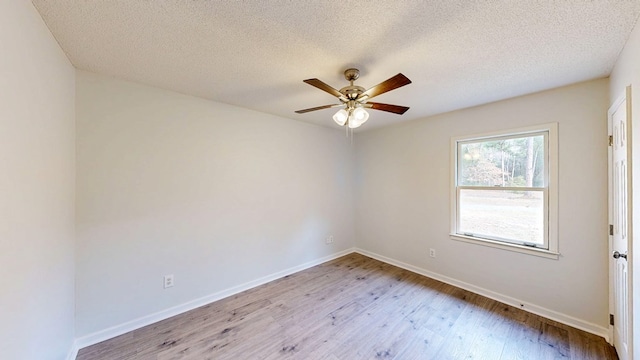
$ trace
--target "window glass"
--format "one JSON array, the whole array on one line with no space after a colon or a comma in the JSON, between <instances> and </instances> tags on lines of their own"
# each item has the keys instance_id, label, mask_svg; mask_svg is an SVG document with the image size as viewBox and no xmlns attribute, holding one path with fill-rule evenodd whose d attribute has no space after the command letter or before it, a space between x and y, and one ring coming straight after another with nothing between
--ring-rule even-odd
<instances>
[{"instance_id":1,"label":"window glass","mask_svg":"<svg viewBox=\"0 0 640 360\"><path fill-rule=\"evenodd\" d=\"M460 191L459 206L460 210L459 219L459 233L469 236L534 244L544 246L544 191L500 191L464 189Z\"/></svg>"},{"instance_id":2,"label":"window glass","mask_svg":"<svg viewBox=\"0 0 640 360\"><path fill-rule=\"evenodd\" d=\"M545 183L545 165L544 150L545 144L544 135L497 139L459 143L458 158L458 185L467 186L532 187L543 187Z\"/></svg>"}]
</instances>

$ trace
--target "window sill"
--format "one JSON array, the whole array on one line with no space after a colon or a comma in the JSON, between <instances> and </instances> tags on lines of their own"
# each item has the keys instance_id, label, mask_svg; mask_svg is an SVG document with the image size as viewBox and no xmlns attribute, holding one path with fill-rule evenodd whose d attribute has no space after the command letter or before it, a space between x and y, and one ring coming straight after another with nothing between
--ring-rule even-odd
<instances>
[{"instance_id":1,"label":"window sill","mask_svg":"<svg viewBox=\"0 0 640 360\"><path fill-rule=\"evenodd\" d=\"M454 234L450 234L450 239L490 247L531 255L552 259L559 260L560 253L544 249L534 248L521 245L507 243L486 239L481 239L469 236Z\"/></svg>"}]
</instances>

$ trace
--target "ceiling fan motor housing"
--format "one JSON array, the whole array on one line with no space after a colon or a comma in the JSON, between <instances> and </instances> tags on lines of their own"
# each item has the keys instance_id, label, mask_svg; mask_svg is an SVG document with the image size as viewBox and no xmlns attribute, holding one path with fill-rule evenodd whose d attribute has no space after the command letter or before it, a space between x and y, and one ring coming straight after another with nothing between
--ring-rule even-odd
<instances>
[{"instance_id":1,"label":"ceiling fan motor housing","mask_svg":"<svg viewBox=\"0 0 640 360\"><path fill-rule=\"evenodd\" d=\"M366 90L362 87L354 85L349 85L351 86L347 86L340 89L339 92L346 96L349 100L354 100L361 94Z\"/></svg>"}]
</instances>

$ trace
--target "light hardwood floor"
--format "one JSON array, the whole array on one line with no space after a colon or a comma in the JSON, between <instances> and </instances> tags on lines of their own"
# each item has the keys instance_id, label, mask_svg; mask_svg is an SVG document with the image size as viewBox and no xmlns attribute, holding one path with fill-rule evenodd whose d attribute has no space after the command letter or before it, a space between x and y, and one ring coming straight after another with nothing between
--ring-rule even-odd
<instances>
[{"instance_id":1,"label":"light hardwood floor","mask_svg":"<svg viewBox=\"0 0 640 360\"><path fill-rule=\"evenodd\" d=\"M331 360L384 359L596 359L617 359L615 352L602 338L414 273L354 253L126 334L80 350L77 360L110 359L151 359L158 360L181 359L308 359Z\"/></svg>"}]
</instances>

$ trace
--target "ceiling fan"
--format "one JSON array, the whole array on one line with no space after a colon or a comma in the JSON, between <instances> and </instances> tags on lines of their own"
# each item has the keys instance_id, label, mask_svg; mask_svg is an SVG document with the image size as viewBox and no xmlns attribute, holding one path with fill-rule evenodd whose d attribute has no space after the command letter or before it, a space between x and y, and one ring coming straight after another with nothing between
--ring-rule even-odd
<instances>
[{"instance_id":1,"label":"ceiling fan","mask_svg":"<svg viewBox=\"0 0 640 360\"><path fill-rule=\"evenodd\" d=\"M350 68L344 71L344 76L351 84L338 90L315 78L302 81L328 93L338 98L341 103L321 106L295 111L300 114L323 109L340 107L344 107L334 114L333 119L340 126L347 126L352 129L360 126L369 119L369 115L365 108L389 112L401 115L407 111L410 107L373 102L368 101L376 96L412 83L407 77L400 73L367 90L362 87L354 85L354 81L359 78L359 70L354 68Z\"/></svg>"}]
</instances>

